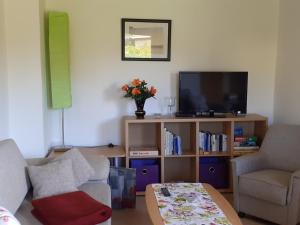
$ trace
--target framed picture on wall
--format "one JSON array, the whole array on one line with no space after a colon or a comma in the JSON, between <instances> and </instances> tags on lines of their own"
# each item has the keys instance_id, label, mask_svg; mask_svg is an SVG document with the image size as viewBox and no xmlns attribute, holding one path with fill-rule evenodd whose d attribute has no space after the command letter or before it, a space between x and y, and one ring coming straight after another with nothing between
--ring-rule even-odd
<instances>
[{"instance_id":1,"label":"framed picture on wall","mask_svg":"<svg viewBox=\"0 0 300 225\"><path fill-rule=\"evenodd\" d=\"M170 61L171 49L171 20L149 19L135 19L123 18L121 21L121 48L122 60L129 61Z\"/></svg>"}]
</instances>

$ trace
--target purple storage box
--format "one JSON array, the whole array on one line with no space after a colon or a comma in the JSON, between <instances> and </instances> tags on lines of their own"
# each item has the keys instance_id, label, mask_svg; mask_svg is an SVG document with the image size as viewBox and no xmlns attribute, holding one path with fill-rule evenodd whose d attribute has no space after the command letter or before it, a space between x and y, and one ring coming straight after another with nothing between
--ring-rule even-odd
<instances>
[{"instance_id":1,"label":"purple storage box","mask_svg":"<svg viewBox=\"0 0 300 225\"><path fill-rule=\"evenodd\" d=\"M220 189L224 188L228 188L229 181L229 177L228 164L226 158L218 157L203 157L205 158L200 158L200 162L199 171L200 176L199 179L201 183L207 183L211 184L214 188Z\"/></svg>"},{"instance_id":2,"label":"purple storage box","mask_svg":"<svg viewBox=\"0 0 300 225\"><path fill-rule=\"evenodd\" d=\"M150 184L155 183L159 183L159 176L160 172L159 167L159 163L157 160L153 159L132 159L130 162L130 167L136 169L136 191L145 191L147 185Z\"/></svg>"}]
</instances>

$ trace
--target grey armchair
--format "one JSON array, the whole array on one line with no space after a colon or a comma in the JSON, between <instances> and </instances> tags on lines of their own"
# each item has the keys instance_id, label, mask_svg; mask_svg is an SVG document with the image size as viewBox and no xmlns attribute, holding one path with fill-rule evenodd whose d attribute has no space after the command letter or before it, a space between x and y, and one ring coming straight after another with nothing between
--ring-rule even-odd
<instances>
[{"instance_id":1,"label":"grey armchair","mask_svg":"<svg viewBox=\"0 0 300 225\"><path fill-rule=\"evenodd\" d=\"M235 209L240 212L255 216L276 223L286 225L295 225L300 222L300 125L274 125L269 128L264 139L259 153L240 157L232 159L234 198Z\"/></svg>"}]
</instances>

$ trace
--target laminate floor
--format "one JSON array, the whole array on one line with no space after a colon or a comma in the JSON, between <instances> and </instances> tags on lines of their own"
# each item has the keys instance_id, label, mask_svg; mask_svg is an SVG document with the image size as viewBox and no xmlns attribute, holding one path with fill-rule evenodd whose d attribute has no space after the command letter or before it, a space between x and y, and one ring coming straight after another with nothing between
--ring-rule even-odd
<instances>
[{"instance_id":1,"label":"laminate floor","mask_svg":"<svg viewBox=\"0 0 300 225\"><path fill-rule=\"evenodd\" d=\"M112 219L112 225L152 225L152 224L148 215L144 196L137 196L136 203L136 208L134 209L129 209L113 210ZM246 225L273 225L273 224L256 218L250 217L246 217L241 219L243 224ZM233 199L232 194L224 194L224 196L232 205Z\"/></svg>"}]
</instances>

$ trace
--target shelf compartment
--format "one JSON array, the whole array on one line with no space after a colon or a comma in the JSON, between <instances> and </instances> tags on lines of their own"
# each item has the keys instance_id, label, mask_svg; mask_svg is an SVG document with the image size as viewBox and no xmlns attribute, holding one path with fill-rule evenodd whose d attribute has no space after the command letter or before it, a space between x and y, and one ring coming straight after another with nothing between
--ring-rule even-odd
<instances>
[{"instance_id":1,"label":"shelf compartment","mask_svg":"<svg viewBox=\"0 0 300 225\"><path fill-rule=\"evenodd\" d=\"M165 183L178 182L196 182L196 157L180 157L182 158L176 157L172 157L174 158L165 158L164 161L164 181Z\"/></svg>"},{"instance_id":2,"label":"shelf compartment","mask_svg":"<svg viewBox=\"0 0 300 225\"><path fill-rule=\"evenodd\" d=\"M264 119L263 121L244 121L234 122L234 128L239 127L241 127L243 130L243 136L248 137L252 136L256 136L257 138L257 145L260 146L264 138L265 134L267 130L267 123Z\"/></svg>"},{"instance_id":3,"label":"shelf compartment","mask_svg":"<svg viewBox=\"0 0 300 225\"><path fill-rule=\"evenodd\" d=\"M203 183L207 183L211 184L214 188L219 189L226 189L230 188L230 168L229 159L226 157L201 157L199 161L199 181Z\"/></svg>"},{"instance_id":4,"label":"shelf compartment","mask_svg":"<svg viewBox=\"0 0 300 225\"><path fill-rule=\"evenodd\" d=\"M218 154L219 152L213 152L209 151L207 155L216 155L216 156L220 155L224 155L226 156L231 154L232 142L232 129L233 125L231 121L205 121L206 122L202 121L204 122L199 122L199 128L198 132L209 132L213 134L225 134L227 137L227 150L223 152L220 152L222 154ZM198 139L197 142L197 146L199 150L199 154L202 155L206 155L203 149L200 149L200 139L198 133L197 135Z\"/></svg>"},{"instance_id":5,"label":"shelf compartment","mask_svg":"<svg viewBox=\"0 0 300 225\"><path fill-rule=\"evenodd\" d=\"M165 122L164 124L164 128L165 128L170 132L176 135L180 136L181 140L182 155L178 155L180 156L196 155L197 154L196 149L196 134L197 136L196 127L196 122ZM163 153L167 157L176 157L177 155L166 155L165 153L165 149L166 147L164 142L165 138L165 135L163 135Z\"/></svg>"},{"instance_id":6,"label":"shelf compartment","mask_svg":"<svg viewBox=\"0 0 300 225\"><path fill-rule=\"evenodd\" d=\"M161 154L161 123L128 123L127 126L128 132L127 136L128 140L128 145L126 146L128 149L128 155L130 158L133 157L135 158L137 156L130 156L130 151L138 151L139 149L152 148L154 149L152 150L158 150L158 156L162 155ZM158 157L155 155L156 156L149 155L148 158L154 157Z\"/></svg>"},{"instance_id":7,"label":"shelf compartment","mask_svg":"<svg viewBox=\"0 0 300 225\"><path fill-rule=\"evenodd\" d=\"M130 159L130 167L136 169L136 191L141 191L141 192L145 191L146 185L154 183L160 183L160 173L161 163L160 159L150 158L152 159Z\"/></svg>"}]
</instances>

